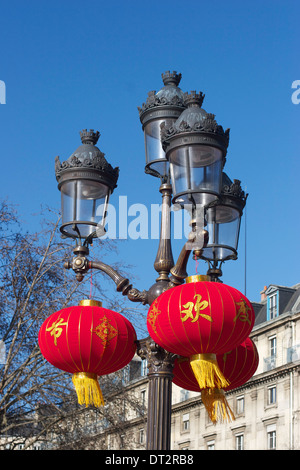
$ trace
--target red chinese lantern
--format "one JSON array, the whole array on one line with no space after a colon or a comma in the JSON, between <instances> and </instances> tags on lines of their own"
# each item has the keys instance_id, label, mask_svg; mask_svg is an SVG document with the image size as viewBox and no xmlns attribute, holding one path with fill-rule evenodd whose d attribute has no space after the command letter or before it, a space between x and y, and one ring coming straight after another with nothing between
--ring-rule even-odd
<instances>
[{"instance_id":1,"label":"red chinese lantern","mask_svg":"<svg viewBox=\"0 0 300 470\"><path fill-rule=\"evenodd\" d=\"M132 324L120 314L111 310L103 308L101 302L90 300L84 300L77 306L69 307L54 313L44 321L40 329L38 339L41 353L50 364L60 369L73 374L72 378L78 398L79 404L100 406L104 404L102 393L98 382L97 377L114 372L126 366L134 356L136 349L136 333Z\"/></svg>"},{"instance_id":2,"label":"red chinese lantern","mask_svg":"<svg viewBox=\"0 0 300 470\"><path fill-rule=\"evenodd\" d=\"M257 369L259 361L259 358L256 346L249 337L243 343L231 351L221 354L216 355L218 365L222 373L228 382L230 384L222 390L208 388L204 389L200 389L199 385L195 377L188 358L181 357L176 359L173 371L173 383L185 389L201 393L202 400L207 410L212 421L215 423L220 415L223 419L228 416L234 419L234 417L225 398L224 392L234 389L244 384L253 376Z\"/></svg>"},{"instance_id":3,"label":"red chinese lantern","mask_svg":"<svg viewBox=\"0 0 300 470\"><path fill-rule=\"evenodd\" d=\"M255 345L249 337L243 343L233 350L223 354L216 355L218 365L225 378L229 381L229 385L223 390L228 391L234 389L244 384L253 376L257 369L259 360L257 349ZM181 357L176 359L173 371L173 382L182 388L192 391L201 392L199 385L194 375L189 362L189 358Z\"/></svg>"},{"instance_id":4,"label":"red chinese lantern","mask_svg":"<svg viewBox=\"0 0 300 470\"><path fill-rule=\"evenodd\" d=\"M148 311L147 324L149 333L153 340L167 351L189 358L190 364L201 389L208 388L216 388L221 389L226 388L229 384L218 366L215 354L222 354L233 349L244 341L249 335L254 325L255 315L251 304L247 298L236 289L224 284L205 280L198 282L206 276L192 276L186 280L186 284L175 287L161 294L153 303Z\"/></svg>"}]
</instances>

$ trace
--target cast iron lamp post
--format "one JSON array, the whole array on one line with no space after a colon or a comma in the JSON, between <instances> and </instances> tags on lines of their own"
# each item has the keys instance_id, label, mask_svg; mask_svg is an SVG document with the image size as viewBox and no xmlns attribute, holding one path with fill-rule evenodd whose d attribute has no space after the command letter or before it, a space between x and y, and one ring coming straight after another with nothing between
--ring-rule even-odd
<instances>
[{"instance_id":1,"label":"cast iron lamp post","mask_svg":"<svg viewBox=\"0 0 300 470\"><path fill-rule=\"evenodd\" d=\"M146 102L138 109L144 133L146 159L145 172L161 180L159 190L162 196L161 234L154 267L158 274L154 284L147 290L140 291L114 269L101 261L88 260L89 246L94 238L103 236L105 229L105 219L109 198L117 184L119 168L112 168L96 145L100 132L82 130L81 135L82 144L63 164L56 156L55 169L62 200L62 222L61 231L63 236L73 238L76 242L73 259L65 263L65 268L74 270L77 280L81 281L89 269L98 269L105 273L115 282L117 291L125 295L132 301L150 305L164 291L185 282L187 275L187 264L192 251L194 258L206 260L209 265L208 275L210 280L220 282L221 264L228 259L236 259L241 217L246 198L238 180L231 181L223 171L229 140L229 130L225 130L215 121L215 116L202 109L204 95L200 92L183 93L179 86L181 74L169 71L162 74L164 85L160 91L149 93ZM149 337L138 341L138 354L148 362L149 389L148 393L147 450L170 450L172 373L176 355L164 350ZM180 253L178 260L174 263L170 238L171 230L170 208L172 202L190 214L191 232Z\"/></svg>"}]
</instances>

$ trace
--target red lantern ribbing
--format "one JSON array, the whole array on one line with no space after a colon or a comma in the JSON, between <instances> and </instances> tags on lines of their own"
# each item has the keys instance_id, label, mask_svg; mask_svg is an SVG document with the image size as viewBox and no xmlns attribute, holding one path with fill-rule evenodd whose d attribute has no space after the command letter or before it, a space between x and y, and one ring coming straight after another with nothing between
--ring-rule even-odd
<instances>
[{"instance_id":1,"label":"red lantern ribbing","mask_svg":"<svg viewBox=\"0 0 300 470\"><path fill-rule=\"evenodd\" d=\"M167 351L183 356L188 357L195 376L201 389L208 388L214 388L223 389L230 384L219 369L216 359L216 354L222 354L231 350L236 347L248 337L254 325L255 315L251 304L247 298L236 289L224 284L205 280L198 282L204 277L198 276L192 276L186 280L186 284L175 287L161 294L153 303L148 311L147 324L149 333L153 340Z\"/></svg>"},{"instance_id":2,"label":"red lantern ribbing","mask_svg":"<svg viewBox=\"0 0 300 470\"><path fill-rule=\"evenodd\" d=\"M124 367L130 362L136 352L136 333L132 324L123 315L108 309L102 308L101 302L90 300L80 301L80 305L66 308L54 313L44 321L40 329L38 339L41 352L47 361L54 366L69 373L73 374L72 378L77 394L79 404L99 406L104 404L102 393L96 376L107 375Z\"/></svg>"}]
</instances>

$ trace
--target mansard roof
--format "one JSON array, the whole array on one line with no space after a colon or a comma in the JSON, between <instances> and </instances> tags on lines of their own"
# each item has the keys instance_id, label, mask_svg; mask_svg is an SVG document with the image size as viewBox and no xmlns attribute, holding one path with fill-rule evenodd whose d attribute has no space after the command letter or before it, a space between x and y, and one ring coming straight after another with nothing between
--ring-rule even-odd
<instances>
[{"instance_id":1,"label":"mansard roof","mask_svg":"<svg viewBox=\"0 0 300 470\"><path fill-rule=\"evenodd\" d=\"M259 303L257 302L252 302L253 307L255 312L255 326L268 321L268 303L267 298L278 293L278 316L290 313L291 314L295 314L300 312L300 283L290 287L274 284L272 284L265 289L264 293L267 297Z\"/></svg>"}]
</instances>

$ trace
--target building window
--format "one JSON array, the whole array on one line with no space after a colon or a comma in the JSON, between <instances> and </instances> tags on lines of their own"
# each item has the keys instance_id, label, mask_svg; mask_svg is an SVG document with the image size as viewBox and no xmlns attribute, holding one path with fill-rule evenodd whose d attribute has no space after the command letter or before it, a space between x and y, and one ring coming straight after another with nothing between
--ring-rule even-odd
<instances>
[{"instance_id":1,"label":"building window","mask_svg":"<svg viewBox=\"0 0 300 470\"><path fill-rule=\"evenodd\" d=\"M144 429L140 429L139 432L139 442L140 444L144 444L145 442L145 433Z\"/></svg>"},{"instance_id":2,"label":"building window","mask_svg":"<svg viewBox=\"0 0 300 470\"><path fill-rule=\"evenodd\" d=\"M180 392L180 400L181 402L187 400L189 397L189 392L188 390L182 389Z\"/></svg>"},{"instance_id":3,"label":"building window","mask_svg":"<svg viewBox=\"0 0 300 470\"><path fill-rule=\"evenodd\" d=\"M271 320L277 317L278 315L278 290L276 293L269 296L268 295L267 306L267 319L270 320Z\"/></svg>"},{"instance_id":4,"label":"building window","mask_svg":"<svg viewBox=\"0 0 300 470\"><path fill-rule=\"evenodd\" d=\"M215 450L215 441L213 440L209 441L207 443L207 450Z\"/></svg>"},{"instance_id":5,"label":"building window","mask_svg":"<svg viewBox=\"0 0 300 470\"><path fill-rule=\"evenodd\" d=\"M123 385L127 385L129 383L130 379L130 366L128 365L126 366L125 367L122 372L122 383Z\"/></svg>"},{"instance_id":6,"label":"building window","mask_svg":"<svg viewBox=\"0 0 300 470\"><path fill-rule=\"evenodd\" d=\"M244 450L244 434L237 434L235 438L236 444L236 450Z\"/></svg>"},{"instance_id":7,"label":"building window","mask_svg":"<svg viewBox=\"0 0 300 470\"><path fill-rule=\"evenodd\" d=\"M276 431L272 431L268 433L268 449L276 449Z\"/></svg>"},{"instance_id":8,"label":"building window","mask_svg":"<svg viewBox=\"0 0 300 470\"><path fill-rule=\"evenodd\" d=\"M188 431L190 428L190 426L189 413L187 413L182 416L182 431Z\"/></svg>"},{"instance_id":9,"label":"building window","mask_svg":"<svg viewBox=\"0 0 300 470\"><path fill-rule=\"evenodd\" d=\"M142 389L144 390L141 390L140 394L141 400L141 405L143 409L145 408L146 404L146 389Z\"/></svg>"},{"instance_id":10,"label":"building window","mask_svg":"<svg viewBox=\"0 0 300 470\"><path fill-rule=\"evenodd\" d=\"M276 429L275 425L271 425L267 427L267 446L268 450L272 450L276 449Z\"/></svg>"},{"instance_id":11,"label":"building window","mask_svg":"<svg viewBox=\"0 0 300 470\"><path fill-rule=\"evenodd\" d=\"M271 357L275 358L277 354L277 340L276 336L271 336L273 337L269 337L269 341L270 355Z\"/></svg>"},{"instance_id":12,"label":"building window","mask_svg":"<svg viewBox=\"0 0 300 470\"><path fill-rule=\"evenodd\" d=\"M244 413L244 396L238 396L236 400L236 413L239 415Z\"/></svg>"},{"instance_id":13,"label":"building window","mask_svg":"<svg viewBox=\"0 0 300 470\"><path fill-rule=\"evenodd\" d=\"M139 405L136 410L137 416L144 416L146 412L146 389L142 389L141 391L140 389L140 400Z\"/></svg>"},{"instance_id":14,"label":"building window","mask_svg":"<svg viewBox=\"0 0 300 470\"><path fill-rule=\"evenodd\" d=\"M276 366L277 345L277 339L275 335L268 338L269 340L269 357L265 358L264 357L265 367L265 371L271 370L275 368Z\"/></svg>"},{"instance_id":15,"label":"building window","mask_svg":"<svg viewBox=\"0 0 300 470\"><path fill-rule=\"evenodd\" d=\"M271 405L276 403L276 387L275 385L273 386L268 387L268 405Z\"/></svg>"},{"instance_id":16,"label":"building window","mask_svg":"<svg viewBox=\"0 0 300 470\"><path fill-rule=\"evenodd\" d=\"M148 364L147 359L143 359L141 362L141 375L142 377L147 376L147 370Z\"/></svg>"}]
</instances>

